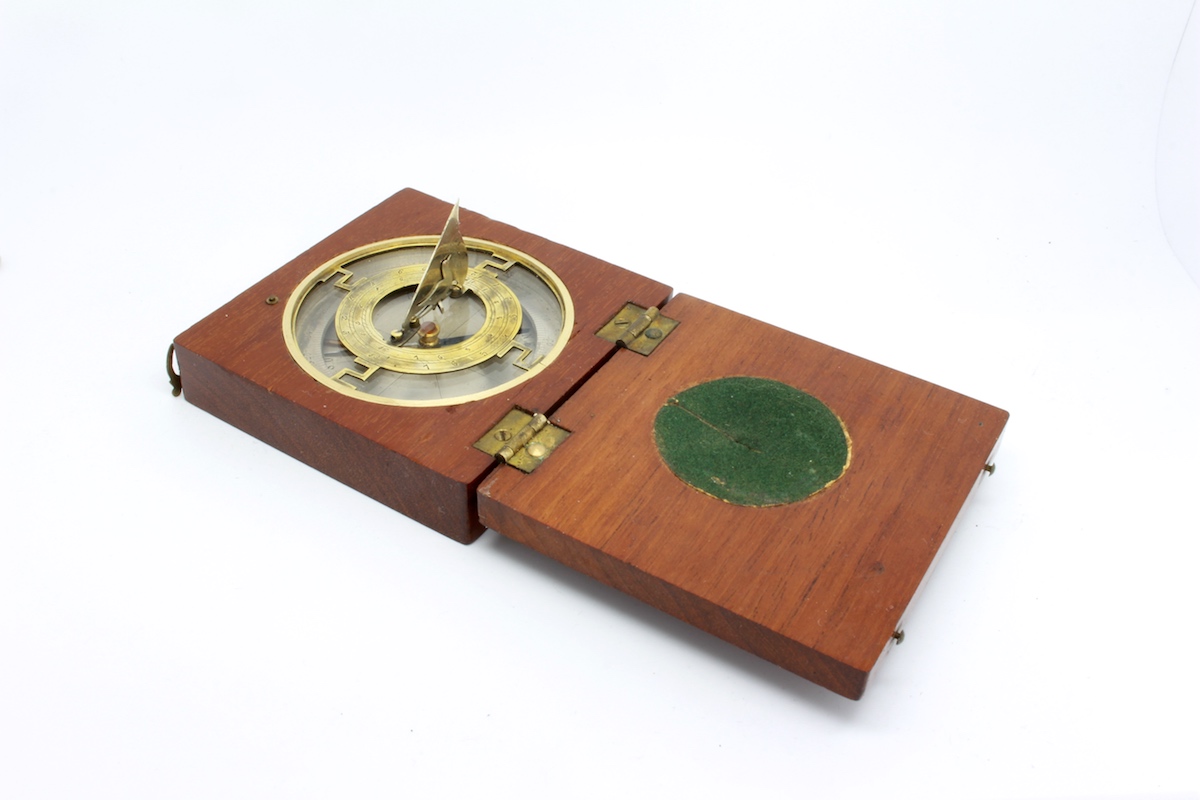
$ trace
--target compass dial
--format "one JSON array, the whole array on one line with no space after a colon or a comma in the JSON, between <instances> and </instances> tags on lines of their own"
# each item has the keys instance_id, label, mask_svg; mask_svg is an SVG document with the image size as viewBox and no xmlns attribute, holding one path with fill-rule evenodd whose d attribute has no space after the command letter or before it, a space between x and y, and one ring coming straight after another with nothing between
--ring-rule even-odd
<instances>
[{"instance_id":1,"label":"compass dial","mask_svg":"<svg viewBox=\"0 0 1200 800\"><path fill-rule=\"evenodd\" d=\"M375 403L411 406L453 405L496 394L528 379L549 365L565 346L573 324L573 306L565 285L550 269L528 255L496 243L466 237L467 271L463 289L422 310L420 319L406 318L440 241L436 236L415 236L377 242L345 253L322 265L301 282L288 300L283 321L285 341L296 362L318 381L334 390Z\"/></svg>"}]
</instances>

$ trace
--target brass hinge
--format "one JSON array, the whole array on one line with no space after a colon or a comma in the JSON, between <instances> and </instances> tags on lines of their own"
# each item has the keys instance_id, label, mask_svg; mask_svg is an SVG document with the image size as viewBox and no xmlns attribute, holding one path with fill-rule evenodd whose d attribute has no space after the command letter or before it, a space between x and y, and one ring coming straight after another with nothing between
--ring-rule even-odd
<instances>
[{"instance_id":1,"label":"brass hinge","mask_svg":"<svg viewBox=\"0 0 1200 800\"><path fill-rule=\"evenodd\" d=\"M502 420L475 443L474 447L497 458L507 464L528 473L533 471L549 456L551 452L569 436L570 432L551 424L543 414L527 412L514 407Z\"/></svg>"},{"instance_id":2,"label":"brass hinge","mask_svg":"<svg viewBox=\"0 0 1200 800\"><path fill-rule=\"evenodd\" d=\"M601 338L643 355L650 355L680 322L662 315L657 307L644 308L632 303L627 303L596 335Z\"/></svg>"}]
</instances>

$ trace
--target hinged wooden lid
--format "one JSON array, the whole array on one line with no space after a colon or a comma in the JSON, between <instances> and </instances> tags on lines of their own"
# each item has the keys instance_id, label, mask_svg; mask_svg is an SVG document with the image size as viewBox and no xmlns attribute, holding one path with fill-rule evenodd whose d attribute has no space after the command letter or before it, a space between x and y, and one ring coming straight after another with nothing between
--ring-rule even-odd
<instances>
[{"instance_id":1,"label":"hinged wooden lid","mask_svg":"<svg viewBox=\"0 0 1200 800\"><path fill-rule=\"evenodd\" d=\"M859 697L964 503L988 463L1009 415L984 403L682 294L662 310L680 325L650 359L621 350L550 417L572 434L534 474L503 467L486 478L479 491L479 515L486 526L845 696ZM677 477L664 460L655 441L655 418L666 403L688 388L733 376L763 378L790 386L826 405L844 426L850 451L844 473L806 499L761 507L720 500ZM748 407L747 414L776 412Z\"/></svg>"}]
</instances>

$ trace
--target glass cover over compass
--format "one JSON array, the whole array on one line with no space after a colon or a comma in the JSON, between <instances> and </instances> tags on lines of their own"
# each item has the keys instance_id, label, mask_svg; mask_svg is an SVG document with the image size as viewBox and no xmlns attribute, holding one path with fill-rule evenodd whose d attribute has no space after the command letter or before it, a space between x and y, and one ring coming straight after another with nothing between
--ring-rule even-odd
<instances>
[{"instance_id":1,"label":"glass cover over compass","mask_svg":"<svg viewBox=\"0 0 1200 800\"><path fill-rule=\"evenodd\" d=\"M378 242L356 248L325 263L301 282L288 300L283 319L285 341L296 362L319 382L340 392L377 403L410 406L452 405L493 395L526 380L550 364L565 346L573 324L573 307L566 287L552 271L530 256L500 244L461 236L456 205L441 236L412 236Z\"/></svg>"}]
</instances>

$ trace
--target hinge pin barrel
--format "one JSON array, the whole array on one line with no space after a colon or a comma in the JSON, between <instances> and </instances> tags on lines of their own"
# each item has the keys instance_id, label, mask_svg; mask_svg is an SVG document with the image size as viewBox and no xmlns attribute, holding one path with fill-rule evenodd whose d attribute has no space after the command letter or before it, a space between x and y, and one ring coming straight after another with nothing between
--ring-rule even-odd
<instances>
[{"instance_id":1,"label":"hinge pin barrel","mask_svg":"<svg viewBox=\"0 0 1200 800\"><path fill-rule=\"evenodd\" d=\"M475 448L510 466L527 473L531 472L547 459L559 444L566 440L570 432L548 421L543 413L532 413L515 407L474 444Z\"/></svg>"},{"instance_id":2,"label":"hinge pin barrel","mask_svg":"<svg viewBox=\"0 0 1200 800\"><path fill-rule=\"evenodd\" d=\"M530 420L515 434L508 441L506 445L498 450L495 455L499 459L507 463L547 424L547 419L542 413L535 413Z\"/></svg>"},{"instance_id":3,"label":"hinge pin barrel","mask_svg":"<svg viewBox=\"0 0 1200 800\"><path fill-rule=\"evenodd\" d=\"M660 313L658 308L652 306L643 312L632 322L618 339L617 344L623 347L627 347L650 326L653 321L658 317Z\"/></svg>"},{"instance_id":4,"label":"hinge pin barrel","mask_svg":"<svg viewBox=\"0 0 1200 800\"><path fill-rule=\"evenodd\" d=\"M679 323L675 320L663 315L657 307L644 308L634 303L626 303L621 310L595 334L605 340L644 356L649 356Z\"/></svg>"}]
</instances>

